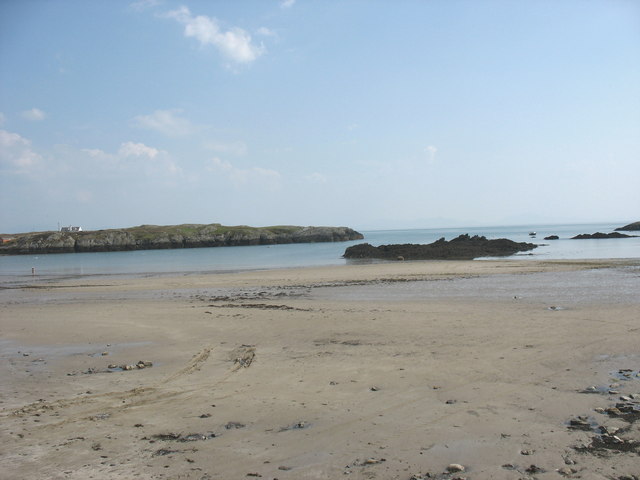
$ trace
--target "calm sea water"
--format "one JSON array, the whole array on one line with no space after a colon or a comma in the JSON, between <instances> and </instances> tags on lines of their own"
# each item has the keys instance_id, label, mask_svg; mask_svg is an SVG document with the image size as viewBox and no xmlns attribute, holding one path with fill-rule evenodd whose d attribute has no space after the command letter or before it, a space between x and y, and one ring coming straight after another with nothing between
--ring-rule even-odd
<instances>
[{"instance_id":1,"label":"calm sea water","mask_svg":"<svg viewBox=\"0 0 640 480\"><path fill-rule=\"evenodd\" d=\"M442 237L448 240L462 234L483 235L489 238L507 238L517 241L525 241L540 244L538 248L526 254L507 258L536 259L587 259L610 258L640 258L640 238L596 240L571 240L570 237L581 233L610 232L622 224L585 224L581 225L535 225L492 227L363 231L366 239L352 242L185 249L122 252L0 256L0 283L30 277L33 267L39 278L65 276L132 274L139 275L183 272L188 273L223 272L247 270L332 265L342 265L353 262L340 258L348 246L365 242L375 245L398 243L430 243ZM561 240L545 241L544 236L558 235ZM528 234L533 231L537 232L537 237L532 239Z\"/></svg>"}]
</instances>

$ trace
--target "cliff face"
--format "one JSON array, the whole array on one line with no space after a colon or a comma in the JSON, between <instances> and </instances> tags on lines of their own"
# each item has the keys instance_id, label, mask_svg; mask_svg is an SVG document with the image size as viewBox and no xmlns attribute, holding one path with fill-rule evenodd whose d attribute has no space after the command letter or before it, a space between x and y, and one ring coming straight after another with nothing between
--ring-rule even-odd
<instances>
[{"instance_id":1,"label":"cliff face","mask_svg":"<svg viewBox=\"0 0 640 480\"><path fill-rule=\"evenodd\" d=\"M312 227L284 226L257 228L243 226L229 227L218 224L204 225L157 226L147 225L125 229L118 229L76 232L46 232L15 235L14 240L0 246L0 254L68 253L75 252L96 252L206 247L328 242L344 241L362 239L363 235L347 227Z\"/></svg>"}]
</instances>

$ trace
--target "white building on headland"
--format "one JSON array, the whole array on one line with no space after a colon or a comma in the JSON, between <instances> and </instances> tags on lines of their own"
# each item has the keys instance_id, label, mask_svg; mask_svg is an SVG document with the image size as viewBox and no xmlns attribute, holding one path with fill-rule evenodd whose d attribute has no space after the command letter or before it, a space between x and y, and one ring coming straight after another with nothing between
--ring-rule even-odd
<instances>
[{"instance_id":1,"label":"white building on headland","mask_svg":"<svg viewBox=\"0 0 640 480\"><path fill-rule=\"evenodd\" d=\"M82 227L78 226L69 226L65 227L61 227L60 231L63 232L80 232L82 231Z\"/></svg>"}]
</instances>

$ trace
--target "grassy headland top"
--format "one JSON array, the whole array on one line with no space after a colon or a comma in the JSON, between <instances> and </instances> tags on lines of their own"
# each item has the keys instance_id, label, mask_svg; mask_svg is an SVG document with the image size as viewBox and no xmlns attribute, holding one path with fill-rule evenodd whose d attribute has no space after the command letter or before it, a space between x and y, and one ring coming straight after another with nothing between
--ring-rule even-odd
<instances>
[{"instance_id":1,"label":"grassy headland top","mask_svg":"<svg viewBox=\"0 0 640 480\"><path fill-rule=\"evenodd\" d=\"M1 235L0 254L64 253L117 251L228 246L260 245L298 243L332 242L362 239L363 235L348 227L322 227L282 226L260 227L238 226L224 226L220 224L183 224L169 226L143 225L129 228L88 231L53 231L6 235Z\"/></svg>"}]
</instances>

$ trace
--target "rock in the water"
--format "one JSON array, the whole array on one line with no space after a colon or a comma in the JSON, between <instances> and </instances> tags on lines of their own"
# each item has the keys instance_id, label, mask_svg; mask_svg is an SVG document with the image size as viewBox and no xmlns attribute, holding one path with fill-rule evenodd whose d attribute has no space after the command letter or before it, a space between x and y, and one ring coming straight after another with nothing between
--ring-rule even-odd
<instances>
[{"instance_id":1,"label":"rock in the water","mask_svg":"<svg viewBox=\"0 0 640 480\"><path fill-rule=\"evenodd\" d=\"M607 233L597 232L593 234L580 234L571 238L574 239L605 239L626 238L632 238L636 236L632 235L622 234L617 232Z\"/></svg>"},{"instance_id":2,"label":"rock in the water","mask_svg":"<svg viewBox=\"0 0 640 480\"><path fill-rule=\"evenodd\" d=\"M552 235L550 236L544 237L544 240L558 240L559 238L560 237L556 235Z\"/></svg>"},{"instance_id":3,"label":"rock in the water","mask_svg":"<svg viewBox=\"0 0 640 480\"><path fill-rule=\"evenodd\" d=\"M533 243L517 242L507 239L488 240L485 236L471 236L465 234L448 241L442 238L430 244L401 244L383 245L375 247L367 243L355 245L347 248L343 256L350 259L379 259L394 260L400 257L406 260L453 259L460 260L471 259L479 257L510 256L518 252L532 250L538 246Z\"/></svg>"}]
</instances>

